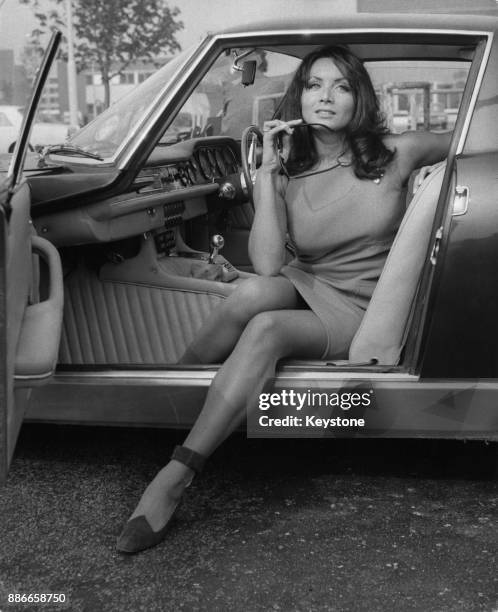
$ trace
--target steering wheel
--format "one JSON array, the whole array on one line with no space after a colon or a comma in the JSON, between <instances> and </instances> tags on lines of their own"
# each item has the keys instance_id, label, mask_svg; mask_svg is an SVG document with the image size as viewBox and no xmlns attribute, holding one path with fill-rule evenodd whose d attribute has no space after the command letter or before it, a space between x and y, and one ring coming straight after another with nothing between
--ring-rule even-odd
<instances>
[{"instance_id":1,"label":"steering wheel","mask_svg":"<svg viewBox=\"0 0 498 612\"><path fill-rule=\"evenodd\" d=\"M251 125L243 131L241 139L241 159L244 183L243 187L245 195L247 196L250 203L254 208L253 189L255 183L258 157L258 147L261 151L263 140L263 136L261 131L256 125Z\"/></svg>"}]
</instances>

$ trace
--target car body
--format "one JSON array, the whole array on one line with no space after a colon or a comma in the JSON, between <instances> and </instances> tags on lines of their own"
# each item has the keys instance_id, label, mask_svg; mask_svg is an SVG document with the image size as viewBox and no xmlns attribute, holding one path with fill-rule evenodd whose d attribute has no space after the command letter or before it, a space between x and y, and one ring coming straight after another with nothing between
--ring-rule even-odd
<instances>
[{"instance_id":1,"label":"car body","mask_svg":"<svg viewBox=\"0 0 498 612\"><path fill-rule=\"evenodd\" d=\"M14 389L31 391L25 414L30 421L180 427L192 424L219 365L177 365L177 360L209 313L252 273L246 245L254 211L247 196L247 177L241 178L241 132L248 122L259 124L273 113L294 70L308 50L327 44L346 44L364 60L379 94L390 128L401 130L422 126L444 129L439 105L431 109L432 86L454 91L465 81L446 123L455 127L448 158L415 194L349 357L337 362L287 360L280 363L274 383L276 389L369 392L374 399L360 410L368 426L342 435L498 439L498 329L496 168L498 161L498 18L477 16L351 15L338 17L325 11L323 15L275 20L209 35L198 47L186 50L71 138L68 150L48 152L38 165L25 169L23 181L29 185L31 218L37 235L57 249L62 261L64 303L62 328L55 375L43 361L40 338L12 373ZM224 234L224 256L240 274L234 279L230 265L216 281L204 275L211 234ZM254 57L253 48L267 56L268 72L242 88L237 70ZM423 116L398 95L402 88L427 89ZM58 332L54 314L51 337Z\"/></svg>"},{"instance_id":2,"label":"car body","mask_svg":"<svg viewBox=\"0 0 498 612\"><path fill-rule=\"evenodd\" d=\"M47 113L39 113L37 119L33 125L30 137L30 145L32 149L38 149L51 144L62 143L68 138L68 124L57 120L57 118ZM13 105L0 105L0 154L5 153L12 152L23 120L23 108Z\"/></svg>"}]
</instances>

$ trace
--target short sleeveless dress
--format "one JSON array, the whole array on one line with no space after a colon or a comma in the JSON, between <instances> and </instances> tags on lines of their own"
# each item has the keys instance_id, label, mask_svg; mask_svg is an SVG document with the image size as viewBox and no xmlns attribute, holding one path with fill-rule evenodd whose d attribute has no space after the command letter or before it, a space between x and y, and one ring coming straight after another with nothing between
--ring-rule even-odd
<instances>
[{"instance_id":1,"label":"short sleeveless dress","mask_svg":"<svg viewBox=\"0 0 498 612\"><path fill-rule=\"evenodd\" d=\"M281 274L288 278L313 312L319 317L327 335L327 346L321 359L347 358L349 347L360 324L381 272L405 210L401 195L403 186L395 157L379 181L357 178L351 166L341 166L312 176L282 180L282 192L287 208L287 219L289 238L296 251L296 258L282 268Z\"/></svg>"}]
</instances>

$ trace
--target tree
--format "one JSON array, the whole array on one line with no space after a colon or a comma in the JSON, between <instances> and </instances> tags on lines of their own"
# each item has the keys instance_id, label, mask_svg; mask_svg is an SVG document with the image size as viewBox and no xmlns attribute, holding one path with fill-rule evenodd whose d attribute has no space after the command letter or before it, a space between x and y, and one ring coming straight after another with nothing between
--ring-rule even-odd
<instances>
[{"instance_id":1,"label":"tree","mask_svg":"<svg viewBox=\"0 0 498 612\"><path fill-rule=\"evenodd\" d=\"M39 42L36 38L36 30L31 36L31 40L23 47L20 58L24 71L24 75L31 88L35 80L38 68L41 62L43 55Z\"/></svg>"},{"instance_id":2,"label":"tree","mask_svg":"<svg viewBox=\"0 0 498 612\"><path fill-rule=\"evenodd\" d=\"M73 26L75 37L75 59L78 71L97 66L101 76L105 91L105 107L110 104L110 82L113 77L121 74L131 63L139 60L150 61L162 53L175 51L181 48L175 37L175 33L184 27L182 22L174 20L181 11L176 7L170 8L164 0L73 0ZM41 26L32 32L32 40L39 44L42 35L55 28L66 29L65 18L62 9L65 0L50 0L51 10L44 10L48 5L46 0L20 0L21 3L31 5Z\"/></svg>"}]
</instances>

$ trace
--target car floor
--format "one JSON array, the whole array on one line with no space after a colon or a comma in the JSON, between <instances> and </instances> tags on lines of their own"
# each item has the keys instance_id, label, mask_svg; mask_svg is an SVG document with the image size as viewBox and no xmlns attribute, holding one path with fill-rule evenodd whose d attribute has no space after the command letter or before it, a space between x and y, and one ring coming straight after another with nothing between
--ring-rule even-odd
<instances>
[{"instance_id":1,"label":"car floor","mask_svg":"<svg viewBox=\"0 0 498 612\"><path fill-rule=\"evenodd\" d=\"M496 567L498 548L498 487L495 477L497 445L463 441L307 439L247 439L243 433L232 436L214 455L202 476L190 487L167 540L158 547L135 556L122 556L114 550L115 540L145 485L184 436L178 431L61 426L28 424L23 427L6 485L0 492L0 609L95 611L215 610L356 611L416 610L437 611L498 610L498 578ZM65 593L66 604L8 604L8 594Z\"/></svg>"}]
</instances>

